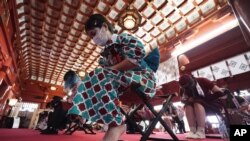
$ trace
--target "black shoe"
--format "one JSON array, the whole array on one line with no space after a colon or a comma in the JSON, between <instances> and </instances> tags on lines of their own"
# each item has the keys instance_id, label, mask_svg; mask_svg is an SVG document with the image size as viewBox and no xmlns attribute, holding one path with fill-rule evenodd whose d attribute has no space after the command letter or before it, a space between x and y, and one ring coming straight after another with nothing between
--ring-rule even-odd
<instances>
[{"instance_id":1,"label":"black shoe","mask_svg":"<svg viewBox=\"0 0 250 141\"><path fill-rule=\"evenodd\" d=\"M43 130L40 130L41 133L47 132L49 129L47 128Z\"/></svg>"}]
</instances>

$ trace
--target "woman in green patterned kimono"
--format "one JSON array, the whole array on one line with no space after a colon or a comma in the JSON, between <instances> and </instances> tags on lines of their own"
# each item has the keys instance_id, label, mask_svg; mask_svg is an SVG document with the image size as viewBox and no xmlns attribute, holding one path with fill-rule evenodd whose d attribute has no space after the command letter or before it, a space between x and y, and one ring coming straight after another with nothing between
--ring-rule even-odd
<instances>
[{"instance_id":1,"label":"woman in green patterned kimono","mask_svg":"<svg viewBox=\"0 0 250 141\"><path fill-rule=\"evenodd\" d=\"M125 126L123 122L122 115L118 107L119 96L123 94L124 89L128 88L133 83L139 84L141 88L138 88L149 97L155 96L155 78L153 72L144 60L145 52L143 44L136 38L127 34L122 34L118 35L113 33L113 29L110 23L106 19L105 17L99 14L94 14L86 21L85 30L88 36L98 45L104 47L99 62L101 68L97 68L85 76L85 78L81 81L73 71L67 72L64 77L65 85L65 89L73 89L72 100L73 104L68 113L80 115L85 119L95 122L106 124L110 127L103 138L103 141L117 141L125 130Z\"/></svg>"}]
</instances>

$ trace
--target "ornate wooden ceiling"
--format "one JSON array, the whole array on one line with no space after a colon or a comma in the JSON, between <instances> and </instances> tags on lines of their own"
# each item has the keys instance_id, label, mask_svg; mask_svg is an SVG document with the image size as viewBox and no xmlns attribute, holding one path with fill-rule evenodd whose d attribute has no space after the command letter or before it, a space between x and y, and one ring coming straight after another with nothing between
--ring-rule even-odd
<instances>
[{"instance_id":1,"label":"ornate wooden ceiling","mask_svg":"<svg viewBox=\"0 0 250 141\"><path fill-rule=\"evenodd\" d=\"M57 85L62 85L64 73L70 69L77 71L82 71L89 72L98 67L98 60L101 48L95 45L91 39L84 33L84 26L85 22L90 15L94 13L100 13L107 16L119 33L128 31L123 31L117 24L118 15L125 10L128 6L133 7L139 11L142 16L142 20L141 25L138 30L133 33L136 36L145 44L146 50L150 50L154 46L161 46L189 29L194 25L205 19L214 12L219 10L226 5L226 0L149 0L63 0L16 0L15 7L15 15L17 32L16 35L18 40L16 46L18 50L18 65L20 69L20 76L25 79L29 79Z\"/></svg>"}]
</instances>

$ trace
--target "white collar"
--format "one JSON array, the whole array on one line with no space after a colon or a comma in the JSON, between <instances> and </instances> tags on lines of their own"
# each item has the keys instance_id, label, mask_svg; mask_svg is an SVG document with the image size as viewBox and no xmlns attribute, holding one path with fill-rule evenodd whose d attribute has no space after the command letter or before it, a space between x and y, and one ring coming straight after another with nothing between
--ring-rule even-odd
<instances>
[{"instance_id":1,"label":"white collar","mask_svg":"<svg viewBox=\"0 0 250 141\"><path fill-rule=\"evenodd\" d=\"M205 96L203 91L201 87L197 81L196 88L197 90L199 95L204 97Z\"/></svg>"}]
</instances>

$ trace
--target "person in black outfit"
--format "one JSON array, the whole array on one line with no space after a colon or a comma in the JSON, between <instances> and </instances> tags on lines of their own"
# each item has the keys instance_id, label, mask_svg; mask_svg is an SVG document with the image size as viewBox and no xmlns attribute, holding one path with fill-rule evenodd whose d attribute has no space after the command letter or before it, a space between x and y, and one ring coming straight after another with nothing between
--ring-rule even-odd
<instances>
[{"instance_id":1,"label":"person in black outfit","mask_svg":"<svg viewBox=\"0 0 250 141\"><path fill-rule=\"evenodd\" d=\"M186 133L184 122L183 120L180 120L180 122L178 126L178 128L181 134Z\"/></svg>"},{"instance_id":2,"label":"person in black outfit","mask_svg":"<svg viewBox=\"0 0 250 141\"><path fill-rule=\"evenodd\" d=\"M58 134L58 130L63 129L66 127L67 117L66 119L67 110L63 109L62 102L61 103L62 98L58 96L54 96L52 102L51 100L50 105L54 110L54 112L51 112L49 115L48 120L47 127L46 129L41 131L41 134Z\"/></svg>"},{"instance_id":3,"label":"person in black outfit","mask_svg":"<svg viewBox=\"0 0 250 141\"><path fill-rule=\"evenodd\" d=\"M39 116L38 122L36 128L36 130L43 130L47 128L47 124L49 112L48 111L44 111L40 113Z\"/></svg>"},{"instance_id":4,"label":"person in black outfit","mask_svg":"<svg viewBox=\"0 0 250 141\"><path fill-rule=\"evenodd\" d=\"M172 118L175 123L177 123L178 128L179 132L180 133L182 133L180 134L186 133L183 119L181 119L181 117L179 116L181 116L178 110L181 110L179 109L174 108L173 115L172 113Z\"/></svg>"}]
</instances>

